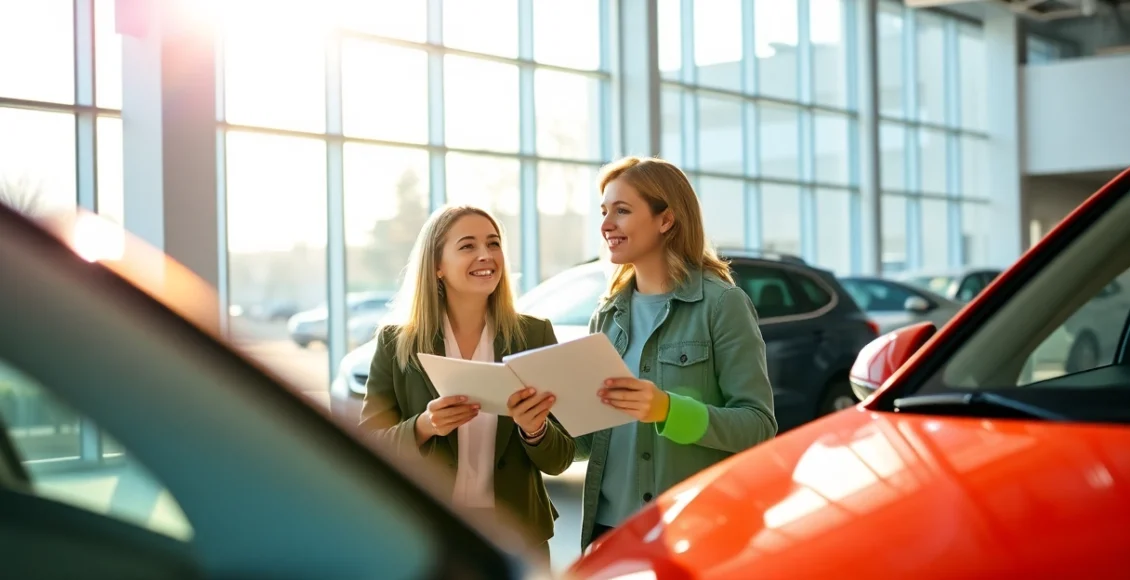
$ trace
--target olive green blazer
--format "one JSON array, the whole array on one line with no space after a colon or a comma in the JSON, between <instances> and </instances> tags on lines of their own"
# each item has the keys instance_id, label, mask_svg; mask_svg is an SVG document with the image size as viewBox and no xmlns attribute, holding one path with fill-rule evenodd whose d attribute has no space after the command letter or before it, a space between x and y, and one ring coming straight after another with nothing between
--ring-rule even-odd
<instances>
[{"instance_id":1,"label":"olive green blazer","mask_svg":"<svg viewBox=\"0 0 1130 580\"><path fill-rule=\"evenodd\" d=\"M421 446L416 446L414 426L417 417L425 411L428 403L439 396L414 355L405 369L395 362L395 338L398 327L390 325L381 329L366 386L367 390L361 412L360 428L400 456L425 457L444 468L449 476L439 489L453 492L458 453L457 432L441 437L433 437ZM572 463L575 450L574 441L551 415L545 436L533 446L524 440L511 417L498 417L495 456L494 486L496 506L506 507L521 526L527 540L532 546L543 543L553 536L554 523L558 514L550 499L541 474L557 475L565 471ZM503 344L501 338L496 338L494 346L496 361L513 352L557 344L551 324L547 320L523 315L521 321L525 336L524 348ZM433 353L445 355L443 334L435 338Z\"/></svg>"}]
</instances>

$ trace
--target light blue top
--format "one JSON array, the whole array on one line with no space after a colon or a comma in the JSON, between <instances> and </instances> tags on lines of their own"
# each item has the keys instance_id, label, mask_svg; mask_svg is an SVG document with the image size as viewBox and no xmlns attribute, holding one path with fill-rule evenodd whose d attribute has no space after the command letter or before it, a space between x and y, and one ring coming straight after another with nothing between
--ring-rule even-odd
<instances>
[{"instance_id":1,"label":"light blue top","mask_svg":"<svg viewBox=\"0 0 1130 580\"><path fill-rule=\"evenodd\" d=\"M632 422L612 429L610 446L596 513L596 523L610 527L615 527L645 504L640 492L636 456L636 442L638 423ZM640 360L645 343L657 326L671 294L646 295L637 291L632 294L628 346L623 356L625 363L636 375L640 377Z\"/></svg>"}]
</instances>

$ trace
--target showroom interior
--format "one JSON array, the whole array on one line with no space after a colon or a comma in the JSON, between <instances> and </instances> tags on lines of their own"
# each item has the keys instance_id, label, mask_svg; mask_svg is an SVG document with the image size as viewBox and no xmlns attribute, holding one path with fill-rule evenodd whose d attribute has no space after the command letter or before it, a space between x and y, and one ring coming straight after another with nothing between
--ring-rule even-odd
<instances>
[{"instance_id":1,"label":"showroom interior","mask_svg":"<svg viewBox=\"0 0 1130 580\"><path fill-rule=\"evenodd\" d=\"M528 0L293 3L284 5L248 0L181 5L107 0L9 0L0 5L1 53L26 56L0 60L0 173L8 198L30 198L37 211L76 206L100 213L182 262L220 291L222 327L258 342L287 341L284 321L294 313L325 308L324 347L308 353L307 379L325 384L350 346L348 295L392 293L420 223L442 203L474 203L496 212L506 229L508 255L522 291L575 264L598 257L599 200L593 181L601 164L624 154L660 155L684 168L699 191L709 233L716 245L789 253L841 275L951 270L965 266L1004 266L1130 160L1115 106L1127 93L1120 21L1105 3L1079 2L1055 12L998 1L747 0L553 1Z\"/></svg>"},{"instance_id":2,"label":"showroom interior","mask_svg":"<svg viewBox=\"0 0 1130 580\"><path fill-rule=\"evenodd\" d=\"M412 245L430 211L450 202L481 205L500 218L519 293L602 253L597 174L603 164L625 155L660 156L685 170L700 196L707 232L716 246L791 255L838 275L890 276L1008 266L1069 212L1130 164L1130 119L1122 111L1130 96L1130 13L1114 0L337 0L162 2L138 0L0 0L0 200L34 217L77 207L102 216L182 263L218 291L215 329L322 402L345 357L372 336L365 301L386 304L396 290ZM84 421L60 454L88 459L119 451ZM313 334L297 338L304 322Z\"/></svg>"}]
</instances>

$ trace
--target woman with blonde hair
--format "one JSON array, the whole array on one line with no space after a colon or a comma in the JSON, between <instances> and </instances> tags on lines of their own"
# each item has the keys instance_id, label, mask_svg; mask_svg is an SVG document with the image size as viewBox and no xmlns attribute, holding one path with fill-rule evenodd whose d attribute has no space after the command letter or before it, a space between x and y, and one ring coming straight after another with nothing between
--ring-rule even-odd
<instances>
[{"instance_id":1,"label":"woman with blonde hair","mask_svg":"<svg viewBox=\"0 0 1130 580\"><path fill-rule=\"evenodd\" d=\"M734 284L729 268L707 243L698 197L683 171L663 160L628 157L605 166L599 181L604 219L600 227L614 267L607 293L590 321L590 332L605 332L636 377L610 378L599 394L603 403L632 415L638 421L577 438L577 459L589 459L583 500L582 549L674 484L734 454L773 437L777 432L772 392L767 373L765 347L754 306L746 293Z\"/></svg>"},{"instance_id":2,"label":"woman with blonde hair","mask_svg":"<svg viewBox=\"0 0 1130 580\"><path fill-rule=\"evenodd\" d=\"M466 205L440 208L428 220L419 234L398 300L404 309L401 323L379 329L359 426L402 455L425 457L450 470L451 478L445 483L455 504L496 518L500 507L507 513L503 520L516 519L529 545L548 559L556 512L544 484L541 474L559 475L572 463L575 442L550 415L555 395L529 387L512 395L508 404L510 417L485 413L462 397L440 397L421 367L418 352L488 362L500 361L504 355L557 343L549 321L516 313L503 247L502 233L496 220L484 210Z\"/></svg>"}]
</instances>

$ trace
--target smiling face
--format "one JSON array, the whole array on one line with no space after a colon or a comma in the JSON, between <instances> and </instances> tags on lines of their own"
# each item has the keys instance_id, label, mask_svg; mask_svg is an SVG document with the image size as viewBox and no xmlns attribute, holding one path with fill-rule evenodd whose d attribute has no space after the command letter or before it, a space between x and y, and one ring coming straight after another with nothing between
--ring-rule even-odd
<instances>
[{"instance_id":1,"label":"smiling face","mask_svg":"<svg viewBox=\"0 0 1130 580\"><path fill-rule=\"evenodd\" d=\"M438 275L442 281L448 294L481 295L485 298L495 291L502 277L502 271L505 266L500 234L488 218L474 213L457 219L447 233L438 262Z\"/></svg>"},{"instance_id":2,"label":"smiling face","mask_svg":"<svg viewBox=\"0 0 1130 580\"><path fill-rule=\"evenodd\" d=\"M636 188L620 177L608 183L604 189L601 210L604 217L602 224L602 234L611 253L611 261L616 264L635 263L663 252L663 235L672 227L673 219L668 209L656 214Z\"/></svg>"}]
</instances>

